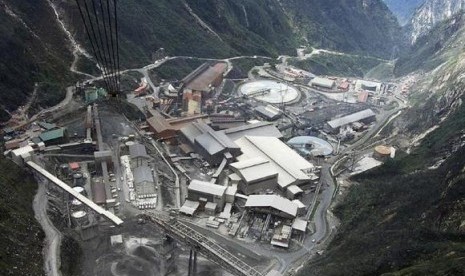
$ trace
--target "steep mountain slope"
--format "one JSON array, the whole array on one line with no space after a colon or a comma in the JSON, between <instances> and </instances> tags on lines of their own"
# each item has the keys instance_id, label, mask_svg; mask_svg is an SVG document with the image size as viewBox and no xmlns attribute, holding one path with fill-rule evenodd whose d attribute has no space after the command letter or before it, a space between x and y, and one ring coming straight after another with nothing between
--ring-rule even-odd
<instances>
[{"instance_id":1,"label":"steep mountain slope","mask_svg":"<svg viewBox=\"0 0 465 276\"><path fill-rule=\"evenodd\" d=\"M397 133L398 158L376 169L351 178L354 183L345 199L333 211L342 221L340 229L324 255L314 260L301 275L465 275L465 266L462 261L465 257L465 180L465 107L463 103L465 99L465 51L463 47L465 40L465 22L463 14L458 14L452 18L435 27L431 32L417 41L416 49L402 60L402 67L409 64L409 72L416 71L415 76L418 81L409 93L409 101L412 106L399 117L386 135Z\"/></svg>"},{"instance_id":2,"label":"steep mountain slope","mask_svg":"<svg viewBox=\"0 0 465 276\"><path fill-rule=\"evenodd\" d=\"M428 0L416 10L407 29L409 30L410 36L411 41L414 42L420 37L425 34L431 29L438 23L451 17L464 8L465 8L465 0Z\"/></svg>"},{"instance_id":3,"label":"steep mountain slope","mask_svg":"<svg viewBox=\"0 0 465 276\"><path fill-rule=\"evenodd\" d=\"M414 87L412 87L409 98L412 108L403 114L402 119L395 122L395 127L399 129L399 133L404 133L413 136L435 126L443 121L445 117L454 112L461 104L464 84L465 56L465 52L463 46L465 42L465 15L461 13L435 27L427 36L425 36L419 39L411 53L400 59L396 65L395 72L400 75L416 71L417 81Z\"/></svg>"},{"instance_id":4,"label":"steep mountain slope","mask_svg":"<svg viewBox=\"0 0 465 276\"><path fill-rule=\"evenodd\" d=\"M376 0L349 0L345 1L337 0L316 0L312 1L298 0L281 1L290 19L292 24L303 41L319 48L328 48L351 53L362 53L365 55L373 55L383 57L389 57L394 46L398 45L399 39L400 28L395 18L383 2Z\"/></svg>"},{"instance_id":5,"label":"steep mountain slope","mask_svg":"<svg viewBox=\"0 0 465 276\"><path fill-rule=\"evenodd\" d=\"M26 0L22 1L0 0L0 122L10 117L5 110L12 111L25 102L27 96L31 94L35 82L39 82L43 88L48 85L61 84L70 80L68 70L71 59L71 52L66 47L66 38L55 21L55 17L46 0ZM44 96L45 91L40 91L39 95ZM47 91L55 94L59 91Z\"/></svg>"},{"instance_id":6,"label":"steep mountain slope","mask_svg":"<svg viewBox=\"0 0 465 276\"><path fill-rule=\"evenodd\" d=\"M341 51L354 52L382 56L388 56L396 43L399 26L390 12L380 0L352 0L348 1L334 0L316 0L311 2L302 0L279 1L275 0L230 0L220 1L208 0L160 1L145 0L141 1L123 1L119 4L122 55L126 66L130 67L150 61L152 53L162 47L171 55L193 55L201 57L223 57L237 55L264 55L275 56L279 54L293 54L299 44L335 49ZM86 41L76 7L73 2L57 1L58 5L62 8L69 24L76 32L80 41Z\"/></svg>"},{"instance_id":7,"label":"steep mountain slope","mask_svg":"<svg viewBox=\"0 0 465 276\"><path fill-rule=\"evenodd\" d=\"M27 275L36 276L43 275L42 243L44 235L39 225L35 219L32 209L32 202L37 185L32 175L26 174L23 170L1 155L0 160L0 230L2 234L0 237L0 245L2 249L0 252L0 275Z\"/></svg>"},{"instance_id":8,"label":"steep mountain slope","mask_svg":"<svg viewBox=\"0 0 465 276\"><path fill-rule=\"evenodd\" d=\"M387 57L398 41L399 25L381 0L316 0L311 2L303 0L227 0L223 1L203 0L156 1L152 0L130 1L124 0L119 2L119 24L122 67L127 68L139 67L153 61L153 54L162 47L168 55L186 55L204 57L228 57L238 55L264 55L293 54L299 44L348 52ZM1 21L0 34L0 77L0 102L2 106L0 113L0 122L9 117L5 110L12 111L22 104L33 89L34 82L44 83L41 94L50 98L42 99L42 106L55 104L64 93L63 86L71 80L68 68L72 60L70 42L61 28L51 7L51 3L58 7L59 15L78 42L91 52L90 47L75 1L54 0L22 1L0 0ZM79 69L92 73L98 71L80 60Z\"/></svg>"},{"instance_id":9,"label":"steep mountain slope","mask_svg":"<svg viewBox=\"0 0 465 276\"><path fill-rule=\"evenodd\" d=\"M403 25L407 24L410 20L412 16L415 11L425 0L383 0L385 3L394 14L397 18L400 24Z\"/></svg>"}]
</instances>

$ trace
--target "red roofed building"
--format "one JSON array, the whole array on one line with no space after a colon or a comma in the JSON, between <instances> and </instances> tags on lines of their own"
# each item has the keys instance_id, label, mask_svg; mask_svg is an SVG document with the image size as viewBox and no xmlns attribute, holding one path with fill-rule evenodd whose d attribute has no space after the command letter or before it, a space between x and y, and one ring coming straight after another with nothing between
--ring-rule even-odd
<instances>
[{"instance_id":1,"label":"red roofed building","mask_svg":"<svg viewBox=\"0 0 465 276\"><path fill-rule=\"evenodd\" d=\"M338 87L338 89L344 91L348 91L350 86L349 82L344 81L344 82L341 83Z\"/></svg>"},{"instance_id":2,"label":"red roofed building","mask_svg":"<svg viewBox=\"0 0 465 276\"><path fill-rule=\"evenodd\" d=\"M69 167L72 171L76 171L80 169L80 166L78 162L71 162L70 164L69 162Z\"/></svg>"},{"instance_id":3,"label":"red roofed building","mask_svg":"<svg viewBox=\"0 0 465 276\"><path fill-rule=\"evenodd\" d=\"M212 96L213 92L223 81L224 75L228 67L225 62L208 62L203 64L187 76L181 81L182 83L180 99L178 101L182 100L183 111L184 111L190 114L200 113L201 105Z\"/></svg>"},{"instance_id":4,"label":"red roofed building","mask_svg":"<svg viewBox=\"0 0 465 276\"><path fill-rule=\"evenodd\" d=\"M364 91L360 92L360 93L358 97L358 101L362 103L366 103L368 99L369 93L367 91Z\"/></svg>"}]
</instances>

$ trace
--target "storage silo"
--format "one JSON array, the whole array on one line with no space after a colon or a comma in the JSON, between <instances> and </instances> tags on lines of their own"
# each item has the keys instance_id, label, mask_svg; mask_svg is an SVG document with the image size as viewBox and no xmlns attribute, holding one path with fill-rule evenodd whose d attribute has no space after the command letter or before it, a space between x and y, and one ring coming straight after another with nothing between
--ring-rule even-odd
<instances>
[{"instance_id":1,"label":"storage silo","mask_svg":"<svg viewBox=\"0 0 465 276\"><path fill-rule=\"evenodd\" d=\"M375 147L374 151L373 156L375 159L384 161L385 160L391 157L391 147L386 146L382 145L378 145L380 146Z\"/></svg>"}]
</instances>

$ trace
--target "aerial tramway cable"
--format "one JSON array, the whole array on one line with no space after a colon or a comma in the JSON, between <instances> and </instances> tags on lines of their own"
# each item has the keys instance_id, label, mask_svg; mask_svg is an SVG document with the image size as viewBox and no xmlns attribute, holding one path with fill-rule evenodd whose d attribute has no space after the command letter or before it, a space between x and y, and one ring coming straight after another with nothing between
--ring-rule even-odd
<instances>
[{"instance_id":1,"label":"aerial tramway cable","mask_svg":"<svg viewBox=\"0 0 465 276\"><path fill-rule=\"evenodd\" d=\"M117 4L117 0L76 0L79 11L84 24L85 31L92 47L98 65L102 72L102 75L105 86L110 94L115 95L120 91L120 69L118 33ZM111 2L113 2L113 13L112 15ZM114 25L112 22L112 16L114 19ZM106 1L106 8L103 2ZM83 3L84 8L81 7ZM101 20L98 18L101 16Z\"/></svg>"}]
</instances>

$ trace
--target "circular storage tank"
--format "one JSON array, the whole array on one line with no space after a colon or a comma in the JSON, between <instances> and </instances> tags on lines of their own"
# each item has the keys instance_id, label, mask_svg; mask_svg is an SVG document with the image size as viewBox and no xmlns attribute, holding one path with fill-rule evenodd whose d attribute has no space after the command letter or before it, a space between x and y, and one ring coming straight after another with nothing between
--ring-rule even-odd
<instances>
[{"instance_id":1,"label":"circular storage tank","mask_svg":"<svg viewBox=\"0 0 465 276\"><path fill-rule=\"evenodd\" d=\"M85 190L84 189L84 188L80 186L75 186L77 187L73 187L73 190L77 192L78 193L83 194Z\"/></svg>"},{"instance_id":2,"label":"circular storage tank","mask_svg":"<svg viewBox=\"0 0 465 276\"><path fill-rule=\"evenodd\" d=\"M321 156L327 156L333 154L333 148L331 144L324 140L317 137L311 136L298 136L289 140L286 144L290 145L304 155Z\"/></svg>"},{"instance_id":3,"label":"circular storage tank","mask_svg":"<svg viewBox=\"0 0 465 276\"><path fill-rule=\"evenodd\" d=\"M72 206L75 207L80 207L84 204L82 202L76 199L73 199L71 202Z\"/></svg>"},{"instance_id":4,"label":"circular storage tank","mask_svg":"<svg viewBox=\"0 0 465 276\"><path fill-rule=\"evenodd\" d=\"M71 216L75 224L81 226L87 224L88 220L87 217L87 213L84 211L76 211L71 214Z\"/></svg>"},{"instance_id":5,"label":"circular storage tank","mask_svg":"<svg viewBox=\"0 0 465 276\"><path fill-rule=\"evenodd\" d=\"M257 80L244 83L239 88L239 93L242 95L252 97L257 100L264 102L273 104L290 103L298 99L300 95L300 93L298 89L285 83L272 80Z\"/></svg>"},{"instance_id":6,"label":"circular storage tank","mask_svg":"<svg viewBox=\"0 0 465 276\"><path fill-rule=\"evenodd\" d=\"M135 144L135 142L131 141L129 141L124 144L128 147L131 146Z\"/></svg>"},{"instance_id":7,"label":"circular storage tank","mask_svg":"<svg viewBox=\"0 0 465 276\"><path fill-rule=\"evenodd\" d=\"M382 145L375 147L374 152L374 158L379 159L386 159L390 157L392 152L391 147L386 146Z\"/></svg>"},{"instance_id":8,"label":"circular storage tank","mask_svg":"<svg viewBox=\"0 0 465 276\"><path fill-rule=\"evenodd\" d=\"M82 173L75 173L74 175L73 173L74 186L83 186L85 183L85 178L84 178Z\"/></svg>"}]
</instances>

